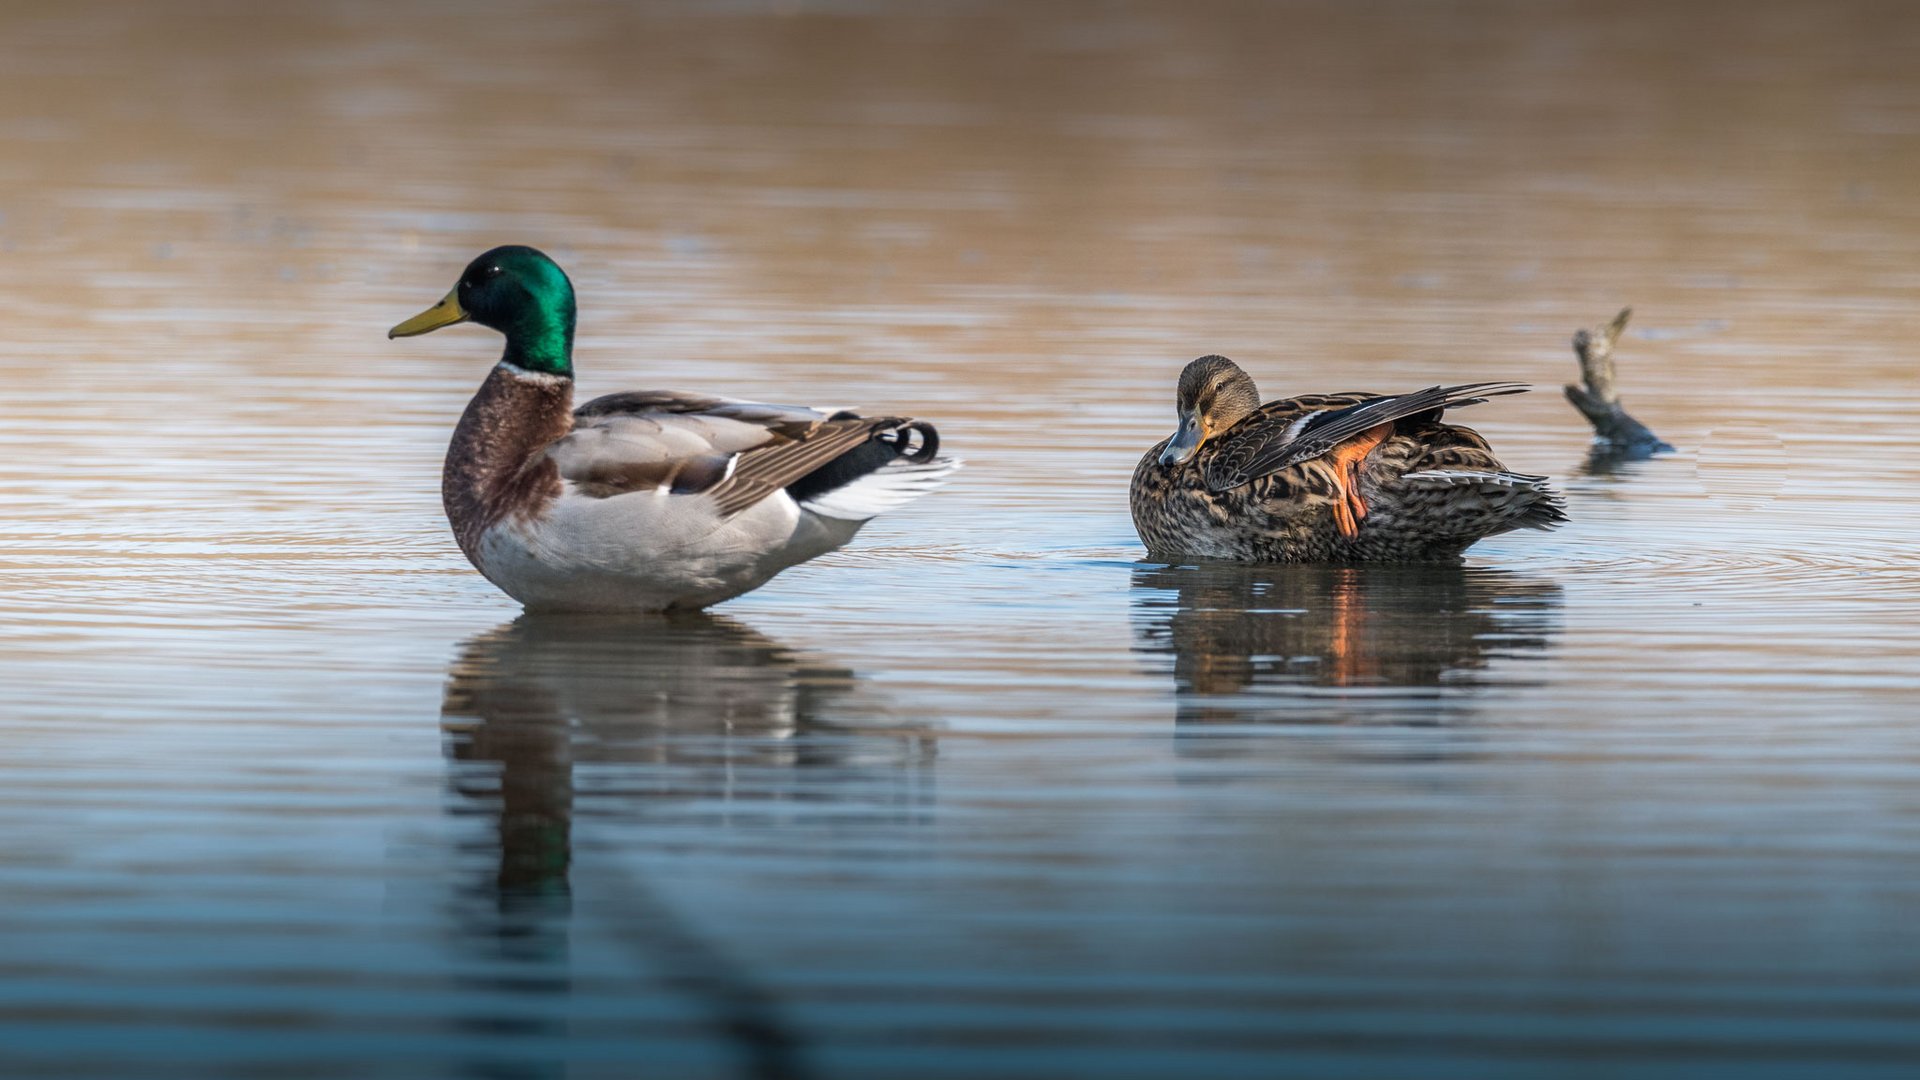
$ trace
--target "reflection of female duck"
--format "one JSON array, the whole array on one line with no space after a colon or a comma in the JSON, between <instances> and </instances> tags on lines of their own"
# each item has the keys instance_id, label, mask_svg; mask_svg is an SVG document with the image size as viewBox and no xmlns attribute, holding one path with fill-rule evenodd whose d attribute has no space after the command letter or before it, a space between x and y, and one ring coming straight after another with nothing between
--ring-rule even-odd
<instances>
[{"instance_id":1,"label":"reflection of female duck","mask_svg":"<svg viewBox=\"0 0 1920 1080\"><path fill-rule=\"evenodd\" d=\"M1386 691L1337 706L1344 720L1361 708L1403 712L1409 700L1434 702L1439 687L1470 687L1478 681L1472 675L1500 656L1544 650L1555 628L1560 589L1555 584L1508 573L1446 565L1370 566L1261 566L1209 563L1175 567L1144 564L1134 572L1136 625L1143 653L1171 653L1181 721L1246 721L1265 711L1287 708L1291 719L1318 719L1291 714L1298 707L1325 712L1330 696L1257 694L1262 689L1326 687Z\"/></svg>"}]
</instances>

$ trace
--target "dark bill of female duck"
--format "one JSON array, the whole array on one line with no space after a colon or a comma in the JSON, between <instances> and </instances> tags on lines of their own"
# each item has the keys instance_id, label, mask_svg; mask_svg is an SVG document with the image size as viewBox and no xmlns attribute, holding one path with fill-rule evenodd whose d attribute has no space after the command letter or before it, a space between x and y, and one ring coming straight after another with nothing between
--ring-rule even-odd
<instances>
[{"instance_id":1,"label":"dark bill of female duck","mask_svg":"<svg viewBox=\"0 0 1920 1080\"><path fill-rule=\"evenodd\" d=\"M1206 441L1259 408L1260 400L1251 378L1224 357L1210 356L1194 361L1183 370L1177 389L1178 427L1160 455L1161 465L1172 467L1188 462Z\"/></svg>"},{"instance_id":2,"label":"dark bill of female duck","mask_svg":"<svg viewBox=\"0 0 1920 1080\"><path fill-rule=\"evenodd\" d=\"M1146 453L1135 470L1130 495L1136 528L1151 554L1167 557L1200 557L1262 562L1441 561L1453 559L1478 539L1516 528L1549 528L1565 520L1561 498L1542 477L1508 471L1477 432L1440 422L1444 411L1527 390L1516 383L1480 383L1433 387L1399 396L1350 393L1299 396L1262 405L1253 378L1226 357L1206 355L1185 366L1176 389L1176 432Z\"/></svg>"},{"instance_id":3,"label":"dark bill of female duck","mask_svg":"<svg viewBox=\"0 0 1920 1080\"><path fill-rule=\"evenodd\" d=\"M531 247L509 246L492 249L471 262L446 298L390 330L390 338L411 336L469 321L504 334L505 350L456 426L443 473L443 503L460 548L488 579L532 610L649 611L707 606L757 588L782 570L846 544L865 522L943 484L961 462L938 454L939 438L931 424L905 416L864 417L850 410L771 405L671 390L620 392L572 409L575 299L571 281L551 258Z\"/></svg>"}]
</instances>

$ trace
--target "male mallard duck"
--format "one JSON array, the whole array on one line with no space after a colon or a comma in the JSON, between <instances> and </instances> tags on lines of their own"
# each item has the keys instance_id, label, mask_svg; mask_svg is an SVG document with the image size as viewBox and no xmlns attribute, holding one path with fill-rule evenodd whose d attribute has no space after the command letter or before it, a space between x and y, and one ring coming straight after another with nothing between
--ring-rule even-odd
<instances>
[{"instance_id":1,"label":"male mallard duck","mask_svg":"<svg viewBox=\"0 0 1920 1080\"><path fill-rule=\"evenodd\" d=\"M443 503L459 545L482 575L532 610L652 611L704 607L752 590L784 569L845 545L866 521L938 487L961 463L938 455L935 428L908 417L861 417L852 412L760 404L674 391L627 392L599 398L572 410L575 297L569 278L549 257L530 247L504 246L480 255L441 302L390 330L389 338L422 334L471 319L506 335L505 354L471 400L453 435L443 474Z\"/></svg>"},{"instance_id":2,"label":"male mallard duck","mask_svg":"<svg viewBox=\"0 0 1920 1080\"><path fill-rule=\"evenodd\" d=\"M1542 477L1508 472L1475 431L1439 422L1443 411L1528 389L1508 382L1441 386L1395 396L1349 393L1304 396L1262 404L1253 380L1231 360L1208 355L1186 365L1177 387L1178 430L1144 455L1131 482L1131 507L1137 531L1152 555L1165 557L1191 556L1262 562L1359 562L1451 560L1483 537L1518 528L1548 529L1566 520L1561 498Z\"/></svg>"}]
</instances>

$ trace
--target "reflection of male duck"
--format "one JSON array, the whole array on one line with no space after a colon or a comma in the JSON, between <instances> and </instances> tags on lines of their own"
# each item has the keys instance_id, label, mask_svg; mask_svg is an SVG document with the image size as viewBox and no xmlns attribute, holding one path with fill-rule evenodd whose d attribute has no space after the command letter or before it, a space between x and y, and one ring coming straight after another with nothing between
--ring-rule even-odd
<instances>
[{"instance_id":1,"label":"reflection of male duck","mask_svg":"<svg viewBox=\"0 0 1920 1080\"><path fill-rule=\"evenodd\" d=\"M608 616L526 616L470 640L452 666L442 711L450 757L459 762L499 762L497 790L490 775L459 775L458 791L501 801L501 889L565 889L575 762L685 765L646 789L652 797L725 797L726 775L697 766L909 765L930 759L934 741L924 730L902 731L862 691L851 671L815 664L742 624L716 615L690 614L669 619Z\"/></svg>"},{"instance_id":2,"label":"reflection of male duck","mask_svg":"<svg viewBox=\"0 0 1920 1080\"><path fill-rule=\"evenodd\" d=\"M880 790L890 804L914 805L935 746L929 732L894 724L849 671L817 665L743 625L720 616L692 613L672 618L526 615L469 641L451 668L441 715L457 793L498 811L498 870L459 914L464 934L490 962L505 959L520 965L519 985L567 993L575 762L650 770L643 792L597 797L624 806L643 799L730 799L756 766L773 777L750 794L776 800L798 789L796 774L814 765L834 768L835 789ZM711 1018L713 1031L741 1055L746 1076L808 1076L797 1039L749 972L691 928L666 901L612 858L593 864L598 877L616 879L612 888L595 890L620 900L599 929L631 946L640 971L651 970ZM860 769L871 769L876 783L864 789L853 780ZM557 1064L523 1073L543 1076L565 1071ZM535 1009L535 1028L552 1010Z\"/></svg>"},{"instance_id":3,"label":"reflection of male duck","mask_svg":"<svg viewBox=\"0 0 1920 1080\"><path fill-rule=\"evenodd\" d=\"M1479 672L1500 656L1542 652L1557 628L1561 589L1553 583L1503 572L1446 565L1296 566L1207 563L1184 566L1143 565L1135 570L1135 622L1140 652L1171 653L1181 722L1246 722L1275 712L1300 721L1405 715L1411 703L1428 715L1440 711L1440 688L1474 687ZM1328 695L1309 688L1336 688L1368 694Z\"/></svg>"}]
</instances>

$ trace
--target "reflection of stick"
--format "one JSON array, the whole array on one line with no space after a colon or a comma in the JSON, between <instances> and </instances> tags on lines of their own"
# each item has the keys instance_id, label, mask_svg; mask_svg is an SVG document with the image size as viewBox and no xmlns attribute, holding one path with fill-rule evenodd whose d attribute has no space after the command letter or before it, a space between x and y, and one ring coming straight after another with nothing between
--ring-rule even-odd
<instances>
[{"instance_id":1,"label":"reflection of stick","mask_svg":"<svg viewBox=\"0 0 1920 1080\"><path fill-rule=\"evenodd\" d=\"M1567 398L1591 423L1598 437L1612 452L1648 454L1673 449L1649 429L1626 412L1620 403L1615 383L1615 371L1612 356L1614 346L1630 318L1632 308L1625 308L1605 327L1596 331L1581 329L1574 336L1573 345L1581 366L1584 388L1570 384L1564 387Z\"/></svg>"}]
</instances>

